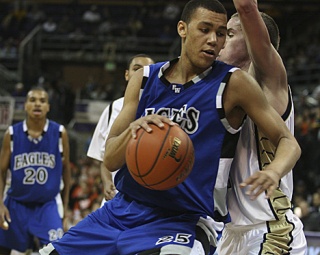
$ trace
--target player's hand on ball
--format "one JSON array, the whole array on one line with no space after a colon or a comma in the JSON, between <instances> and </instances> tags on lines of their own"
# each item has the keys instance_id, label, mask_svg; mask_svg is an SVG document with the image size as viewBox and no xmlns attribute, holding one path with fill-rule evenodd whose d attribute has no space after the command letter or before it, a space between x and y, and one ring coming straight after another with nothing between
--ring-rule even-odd
<instances>
[{"instance_id":1,"label":"player's hand on ball","mask_svg":"<svg viewBox=\"0 0 320 255\"><path fill-rule=\"evenodd\" d=\"M263 171L258 171L241 183L240 186L242 188L249 186L246 192L246 194L250 196L252 200L254 200L261 194L266 191L267 191L266 196L267 199L270 198L276 188L278 187L280 179L279 175L275 172L271 170L265 170Z\"/></svg>"},{"instance_id":2,"label":"player's hand on ball","mask_svg":"<svg viewBox=\"0 0 320 255\"><path fill-rule=\"evenodd\" d=\"M152 129L149 124L154 124L158 126L159 128L163 128L164 127L164 123L166 123L172 126L177 124L168 118L167 117L155 114L151 114L153 115L148 115L140 118L136 120L130 124L131 133L133 138L136 138L136 134L139 129L142 128L148 132L149 134L152 130Z\"/></svg>"},{"instance_id":3,"label":"player's hand on ball","mask_svg":"<svg viewBox=\"0 0 320 255\"><path fill-rule=\"evenodd\" d=\"M191 172L195 158L193 144L188 134L177 125L171 125L167 123L162 123L164 127L160 128L156 124L150 123L150 127L152 127L152 132L148 132L144 129L137 130L137 139L130 139L127 145L126 152L126 163L129 171L134 180L141 185L147 188L155 190L167 190L175 187L184 181Z\"/></svg>"}]
</instances>

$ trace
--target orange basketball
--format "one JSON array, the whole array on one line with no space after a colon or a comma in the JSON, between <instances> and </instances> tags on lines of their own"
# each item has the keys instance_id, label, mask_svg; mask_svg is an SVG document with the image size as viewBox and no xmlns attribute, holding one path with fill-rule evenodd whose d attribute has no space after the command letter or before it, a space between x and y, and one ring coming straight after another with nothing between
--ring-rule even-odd
<instances>
[{"instance_id":1,"label":"orange basketball","mask_svg":"<svg viewBox=\"0 0 320 255\"><path fill-rule=\"evenodd\" d=\"M136 139L130 139L126 149L126 163L130 173L135 180L141 185L147 188L155 190L166 190L175 187L186 179L190 173L192 169L194 161L194 150L192 142L188 135L177 125L171 126L165 123L164 127L160 128L153 124L149 124L152 128L152 132L148 133L143 129L138 130Z\"/></svg>"}]
</instances>

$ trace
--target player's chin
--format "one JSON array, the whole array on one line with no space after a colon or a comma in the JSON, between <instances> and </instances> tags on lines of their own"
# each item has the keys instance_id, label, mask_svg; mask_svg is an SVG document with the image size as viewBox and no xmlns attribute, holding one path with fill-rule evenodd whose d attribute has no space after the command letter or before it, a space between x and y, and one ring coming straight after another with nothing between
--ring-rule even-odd
<instances>
[{"instance_id":1,"label":"player's chin","mask_svg":"<svg viewBox=\"0 0 320 255\"><path fill-rule=\"evenodd\" d=\"M214 62L216 60L216 56L214 55L204 54L203 59L202 57L200 62L199 60L199 67L203 68L201 69L206 69L210 67Z\"/></svg>"}]
</instances>

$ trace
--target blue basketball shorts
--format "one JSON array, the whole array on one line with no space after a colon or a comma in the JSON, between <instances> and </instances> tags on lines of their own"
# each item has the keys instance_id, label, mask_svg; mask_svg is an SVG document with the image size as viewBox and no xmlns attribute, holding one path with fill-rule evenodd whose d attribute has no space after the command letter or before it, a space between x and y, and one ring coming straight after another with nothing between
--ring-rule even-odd
<instances>
[{"instance_id":1,"label":"blue basketball shorts","mask_svg":"<svg viewBox=\"0 0 320 255\"><path fill-rule=\"evenodd\" d=\"M189 255L195 239L197 222L199 221L200 215L190 214L179 214L175 212L169 212L160 208L149 207L138 202L130 200L122 194L118 193L115 198L105 203L101 208L90 214L76 225L68 230L61 239L51 243L48 247L43 248L40 252L41 255L49 254L55 248L60 255L78 254L77 255L97 254L102 255L123 255L136 254L140 252L157 248L161 248L161 252L165 251L165 254L180 254Z\"/></svg>"},{"instance_id":2,"label":"blue basketball shorts","mask_svg":"<svg viewBox=\"0 0 320 255\"><path fill-rule=\"evenodd\" d=\"M38 238L41 245L47 244L62 237L63 231L62 221L58 212L57 204L55 199L44 204L36 204L21 203L9 197L7 197L4 202L9 211L11 219L8 230L4 230L0 228L0 246L19 251L24 252L28 249L32 248L34 236Z\"/></svg>"}]
</instances>

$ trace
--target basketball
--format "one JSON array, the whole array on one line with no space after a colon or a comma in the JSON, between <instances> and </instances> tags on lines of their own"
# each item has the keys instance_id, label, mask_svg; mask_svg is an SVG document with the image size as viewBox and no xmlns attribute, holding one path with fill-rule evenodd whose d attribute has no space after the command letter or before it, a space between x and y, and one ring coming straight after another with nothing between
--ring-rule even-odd
<instances>
[{"instance_id":1,"label":"basketball","mask_svg":"<svg viewBox=\"0 0 320 255\"><path fill-rule=\"evenodd\" d=\"M177 125L171 126L165 123L164 122L164 127L160 128L153 124L149 124L152 128L152 132L148 133L143 129L138 129L136 139L131 138L128 143L126 149L126 163L132 177L141 185L147 188L155 190L167 190L176 186L183 182L188 176L192 169L194 161L194 150L192 142L188 135Z\"/></svg>"}]
</instances>

